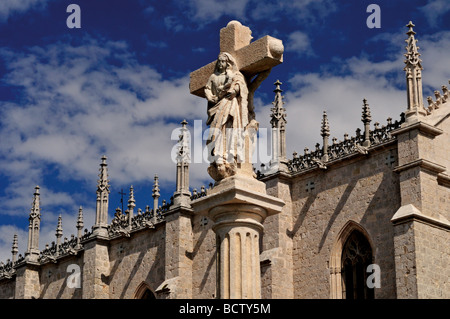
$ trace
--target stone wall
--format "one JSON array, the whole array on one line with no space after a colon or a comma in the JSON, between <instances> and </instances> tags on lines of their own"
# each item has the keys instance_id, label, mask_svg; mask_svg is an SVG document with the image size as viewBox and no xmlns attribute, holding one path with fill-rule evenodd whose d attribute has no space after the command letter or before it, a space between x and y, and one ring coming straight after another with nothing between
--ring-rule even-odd
<instances>
[{"instance_id":1,"label":"stone wall","mask_svg":"<svg viewBox=\"0 0 450 319\"><path fill-rule=\"evenodd\" d=\"M212 221L204 217L197 215L193 216L193 250L191 256L193 260L192 270L193 288L193 298L206 299L216 298L217 295L216 290L216 236L211 227L213 223Z\"/></svg>"},{"instance_id":2,"label":"stone wall","mask_svg":"<svg viewBox=\"0 0 450 319\"><path fill-rule=\"evenodd\" d=\"M70 288L67 284L67 280L74 271L68 271L68 265L75 264L79 266L81 271L83 271L83 254L81 253L77 256L70 256L59 260L58 263L47 263L41 266L39 273L40 283L40 291L39 298L46 299L80 299L82 295L82 288ZM81 282L81 287L83 287L83 282Z\"/></svg>"},{"instance_id":3,"label":"stone wall","mask_svg":"<svg viewBox=\"0 0 450 319\"><path fill-rule=\"evenodd\" d=\"M395 226L394 236L396 272L396 278L397 298L402 299L418 299L417 282L416 251L414 236L414 222L406 222Z\"/></svg>"},{"instance_id":4,"label":"stone wall","mask_svg":"<svg viewBox=\"0 0 450 319\"><path fill-rule=\"evenodd\" d=\"M450 176L450 142L450 119L447 119L439 123L437 127L443 130L443 134L437 136L434 140L435 156L435 160L437 163L446 167L446 174ZM437 188L435 199L436 199L436 208L438 213L450 221L450 185L445 186L439 185ZM450 109L450 102L445 106Z\"/></svg>"},{"instance_id":5,"label":"stone wall","mask_svg":"<svg viewBox=\"0 0 450 319\"><path fill-rule=\"evenodd\" d=\"M109 295L111 299L133 299L139 286L144 282L149 286L153 293L165 279L165 270L164 266L165 256L165 232L164 225L156 225L156 229L148 229L131 234L131 238L121 237L111 241L109 248L110 267L109 276L107 279L109 286Z\"/></svg>"},{"instance_id":6,"label":"stone wall","mask_svg":"<svg viewBox=\"0 0 450 319\"><path fill-rule=\"evenodd\" d=\"M4 279L0 281L0 299L13 299L15 294L15 280L13 279Z\"/></svg>"},{"instance_id":7,"label":"stone wall","mask_svg":"<svg viewBox=\"0 0 450 319\"><path fill-rule=\"evenodd\" d=\"M415 236L415 254L417 262L417 276L418 298L428 298L450 299L450 278L448 273L450 261L450 231L421 222L415 222L414 232Z\"/></svg>"},{"instance_id":8,"label":"stone wall","mask_svg":"<svg viewBox=\"0 0 450 319\"><path fill-rule=\"evenodd\" d=\"M395 298L395 274L393 233L394 229L390 219L400 206L400 199L398 175L392 171L396 163L390 163L387 159L391 156L396 156L396 147L394 143L363 155L329 166L327 170L314 170L308 173L301 174L292 181L293 225L290 231L293 237L294 291L294 298L330 298L330 256L338 235L349 220L361 225L369 235L369 240L373 245L374 262L380 266L381 272L381 288L375 290L375 298ZM313 181L314 189L310 187Z\"/></svg>"},{"instance_id":9,"label":"stone wall","mask_svg":"<svg viewBox=\"0 0 450 319\"><path fill-rule=\"evenodd\" d=\"M285 203L281 213L268 217L264 224L264 231L262 237L261 264L262 280L262 297L267 299L288 298L294 298L293 283L293 265L292 254L293 250L292 231L292 203L290 179L283 174L266 181L267 194L282 199Z\"/></svg>"}]
</instances>

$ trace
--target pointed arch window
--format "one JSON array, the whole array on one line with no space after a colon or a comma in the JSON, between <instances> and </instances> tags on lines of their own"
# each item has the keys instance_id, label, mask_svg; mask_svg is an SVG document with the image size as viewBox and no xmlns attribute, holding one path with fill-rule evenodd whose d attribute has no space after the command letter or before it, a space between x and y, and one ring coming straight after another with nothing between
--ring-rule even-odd
<instances>
[{"instance_id":1,"label":"pointed arch window","mask_svg":"<svg viewBox=\"0 0 450 319\"><path fill-rule=\"evenodd\" d=\"M156 298L155 294L154 294L146 283L141 283L141 284L137 289L135 295L135 299L156 299Z\"/></svg>"},{"instance_id":2,"label":"pointed arch window","mask_svg":"<svg viewBox=\"0 0 450 319\"><path fill-rule=\"evenodd\" d=\"M343 247L341 259L342 297L346 299L374 299L374 291L366 285L366 281L369 274L366 272L368 265L372 264L372 250L370 244L364 235L360 232L354 229L346 241Z\"/></svg>"}]
</instances>

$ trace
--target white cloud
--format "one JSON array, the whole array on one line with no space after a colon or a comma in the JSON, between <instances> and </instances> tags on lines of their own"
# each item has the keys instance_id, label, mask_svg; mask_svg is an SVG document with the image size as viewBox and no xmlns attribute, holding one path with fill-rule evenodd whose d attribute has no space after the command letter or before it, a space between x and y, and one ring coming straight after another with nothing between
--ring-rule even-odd
<instances>
[{"instance_id":1,"label":"white cloud","mask_svg":"<svg viewBox=\"0 0 450 319\"><path fill-rule=\"evenodd\" d=\"M288 36L286 46L286 51L294 52L295 53L300 56L304 55L307 56L314 56L314 53L311 44L310 39L307 33L300 31L295 31Z\"/></svg>"},{"instance_id":2,"label":"white cloud","mask_svg":"<svg viewBox=\"0 0 450 319\"><path fill-rule=\"evenodd\" d=\"M314 1L316 0L301 0L295 1L285 0L270 2L257 1L255 0L248 6L251 7L250 15L253 19L258 20L278 21L281 17L286 18L292 18L303 25L311 25L319 23L337 9L337 4L332 1L326 0Z\"/></svg>"},{"instance_id":3,"label":"white cloud","mask_svg":"<svg viewBox=\"0 0 450 319\"><path fill-rule=\"evenodd\" d=\"M2 175L6 176L8 183L0 199L3 204L2 214L21 216L26 220L30 210L34 185L41 185L42 214L41 247L53 240L58 215L62 214L66 234L75 233L76 217L79 205L85 206L85 227L90 228L94 220L95 198L95 187L101 155L106 154L108 158L109 177L113 186L153 182L154 175L158 174L162 186L173 182L177 165L171 161L170 153L177 141L171 139L171 132L180 126L179 122L186 117L191 128L195 119L203 119L206 108L205 101L189 94L189 75L170 80L163 79L162 75L150 66L138 63L124 42L116 42L87 38L82 46L72 46L66 43L57 43L42 47L33 47L21 53L4 49L0 51L0 56L7 62L8 72L3 78L5 84L21 88L22 95L18 101L0 102L0 165ZM210 179L206 172L206 164L191 164L191 186L199 187ZM56 183L45 182L50 174L62 182L81 183L80 191L75 187L71 193L58 189ZM0 257L10 255L11 234L6 243L0 242ZM82 189L86 186L92 189L92 196L87 196ZM20 240L26 243L26 235L22 234ZM135 194L141 201L143 194Z\"/></svg>"},{"instance_id":4,"label":"white cloud","mask_svg":"<svg viewBox=\"0 0 450 319\"><path fill-rule=\"evenodd\" d=\"M431 26L435 27L439 25L444 15L448 13L450 11L450 7L449 4L447 0L429 0L427 4L419 8L419 9L425 16L428 22Z\"/></svg>"},{"instance_id":5,"label":"white cloud","mask_svg":"<svg viewBox=\"0 0 450 319\"><path fill-rule=\"evenodd\" d=\"M12 14L17 13L22 13L30 9L35 8L44 8L49 0L19 0L21 1L15 0L2 0L0 3L0 22L6 21Z\"/></svg>"},{"instance_id":6,"label":"white cloud","mask_svg":"<svg viewBox=\"0 0 450 319\"><path fill-rule=\"evenodd\" d=\"M28 237L28 232L15 226L11 225L0 225L0 261L5 263L8 259L12 260L12 253L11 253L14 234L18 234L18 246L19 254L24 255L26 249L26 245Z\"/></svg>"},{"instance_id":7,"label":"white cloud","mask_svg":"<svg viewBox=\"0 0 450 319\"><path fill-rule=\"evenodd\" d=\"M232 0L228 1L210 0L194 0L189 2L190 7L194 14L194 15L190 17L194 20L207 21L214 21L225 15L233 16L238 19L243 19L245 16L245 11L249 0Z\"/></svg>"},{"instance_id":8,"label":"white cloud","mask_svg":"<svg viewBox=\"0 0 450 319\"><path fill-rule=\"evenodd\" d=\"M338 7L333 1L327 0L298 0L294 1L288 0L283 0L270 2L255 0L232 0L228 1L210 0L204 0L182 1L177 0L178 10L182 11L183 16L192 23L202 27L225 16L229 17L232 20L238 20L246 24L252 19L256 21L278 21L281 17L294 19L298 22L304 24L316 24L320 22ZM164 19L166 27L175 31L185 27L185 23L181 22L173 16L169 16Z\"/></svg>"},{"instance_id":9,"label":"white cloud","mask_svg":"<svg viewBox=\"0 0 450 319\"><path fill-rule=\"evenodd\" d=\"M162 182L172 180L176 168L170 157L170 150L176 142L170 140L171 133L182 119L202 119L206 108L202 99L189 95L189 75L173 80L164 80L159 73L149 66L138 64L123 42L103 42L90 38L85 45L77 47L62 43L53 44L43 48L33 47L27 53L17 54L5 50L0 53L7 61L9 72L4 79L7 84L23 88L23 97L28 103L3 103L1 113L1 160L2 171L10 180L10 186L5 190L11 213L14 203L19 204L22 198L23 187L13 188L19 184L29 187L42 183L47 165L54 165L59 179L67 180L69 176L81 182L90 181L95 183L100 157L104 153L109 156L109 168L111 179L117 184L129 184L153 179L154 174L158 173ZM206 178L204 174L193 178L197 183ZM120 61L119 65L109 63L111 57ZM30 189L25 194L31 194Z\"/></svg>"}]
</instances>

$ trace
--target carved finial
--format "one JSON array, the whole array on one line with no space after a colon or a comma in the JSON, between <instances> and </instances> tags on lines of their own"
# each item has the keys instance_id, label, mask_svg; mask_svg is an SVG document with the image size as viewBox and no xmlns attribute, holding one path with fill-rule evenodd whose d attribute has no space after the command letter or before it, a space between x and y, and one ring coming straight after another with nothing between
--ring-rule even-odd
<instances>
[{"instance_id":1,"label":"carved finial","mask_svg":"<svg viewBox=\"0 0 450 319\"><path fill-rule=\"evenodd\" d=\"M80 241L80 240L82 236L82 230L84 226L83 217L83 209L81 205L79 209L78 216L76 225L77 231L77 236L78 246Z\"/></svg>"},{"instance_id":2,"label":"carved finial","mask_svg":"<svg viewBox=\"0 0 450 319\"><path fill-rule=\"evenodd\" d=\"M103 191L105 190L109 193L109 186L108 173L107 164L106 162L107 158L104 154L101 159L102 163L101 161L99 172L100 171L98 183L98 189L99 191Z\"/></svg>"},{"instance_id":3,"label":"carved finial","mask_svg":"<svg viewBox=\"0 0 450 319\"><path fill-rule=\"evenodd\" d=\"M368 104L366 99L363 99L362 119L363 124L370 123L372 119L371 116L369 104Z\"/></svg>"},{"instance_id":4,"label":"carved finial","mask_svg":"<svg viewBox=\"0 0 450 319\"><path fill-rule=\"evenodd\" d=\"M371 143L370 142L370 130L369 126L371 121L372 120L369 106L366 99L364 97L363 102L362 117L362 121L364 124L364 136L365 136L363 144L364 147L369 147Z\"/></svg>"},{"instance_id":5,"label":"carved finial","mask_svg":"<svg viewBox=\"0 0 450 319\"><path fill-rule=\"evenodd\" d=\"M157 209L158 205L158 201L160 196L159 179L157 174L155 174L154 181L153 189L152 192L152 196L154 200L154 204L153 206L155 210Z\"/></svg>"},{"instance_id":6,"label":"carved finial","mask_svg":"<svg viewBox=\"0 0 450 319\"><path fill-rule=\"evenodd\" d=\"M98 183L97 188L97 195L96 212L95 223L93 227L93 236L108 236L107 230L108 226L107 219L108 221L108 212L110 187L108 177L108 172L106 160L106 156L102 156L99 171L100 171Z\"/></svg>"},{"instance_id":7,"label":"carved finial","mask_svg":"<svg viewBox=\"0 0 450 319\"><path fill-rule=\"evenodd\" d=\"M282 85L282 81L281 83L278 79L274 84L276 87L277 88L273 91L276 93L281 93L282 91L280 87Z\"/></svg>"},{"instance_id":8,"label":"carved finial","mask_svg":"<svg viewBox=\"0 0 450 319\"><path fill-rule=\"evenodd\" d=\"M325 112L324 110L323 115L321 130L321 136L324 137L329 137L330 135L330 131L329 122L328 120L326 110Z\"/></svg>"},{"instance_id":9,"label":"carved finial","mask_svg":"<svg viewBox=\"0 0 450 319\"><path fill-rule=\"evenodd\" d=\"M37 186L35 187L35 191L33 195L33 199L31 211L30 215L30 219L35 219L33 218L39 217L40 219L40 194L39 190L40 188L41 187Z\"/></svg>"},{"instance_id":10,"label":"carved finial","mask_svg":"<svg viewBox=\"0 0 450 319\"><path fill-rule=\"evenodd\" d=\"M57 228L56 227L56 232L57 242L58 240L58 239L62 237L63 233L62 222L62 216L60 215L59 214Z\"/></svg>"},{"instance_id":11,"label":"carved finial","mask_svg":"<svg viewBox=\"0 0 450 319\"><path fill-rule=\"evenodd\" d=\"M36 186L35 189L32 206L29 218L28 245L27 245L26 258L31 261L37 261L39 254L39 243L40 221L41 217L40 210L40 199L39 186Z\"/></svg>"},{"instance_id":12,"label":"carved finial","mask_svg":"<svg viewBox=\"0 0 450 319\"><path fill-rule=\"evenodd\" d=\"M152 191L152 197L155 198L159 198L160 196L159 179L157 174L155 174L154 181L154 183Z\"/></svg>"},{"instance_id":13,"label":"carved finial","mask_svg":"<svg viewBox=\"0 0 450 319\"><path fill-rule=\"evenodd\" d=\"M406 73L407 97L408 106L404 116L407 124L419 121L419 116L426 116L425 108L423 103L422 74L423 69L421 63L420 54L418 51L417 41L414 36L416 34L413 30L414 25L411 21L407 26L410 30L406 33L408 37L405 41L407 44L406 49L407 53L403 55L406 57L404 69Z\"/></svg>"},{"instance_id":14,"label":"carved finial","mask_svg":"<svg viewBox=\"0 0 450 319\"><path fill-rule=\"evenodd\" d=\"M178 143L178 152L177 161L180 162L190 162L189 138L188 133L187 124L189 123L185 120L181 121L182 126L180 132Z\"/></svg>"},{"instance_id":15,"label":"carved finial","mask_svg":"<svg viewBox=\"0 0 450 319\"><path fill-rule=\"evenodd\" d=\"M411 29L415 26L410 20L410 23L406 26L410 29L409 30L406 34L408 35L408 39L404 40L407 44L406 48L407 52L408 53L404 54L407 59L405 62L406 65L405 69L409 66L416 66L420 69L423 69L420 62L423 61L419 58L420 54L418 51L419 47L417 45L417 41L414 36L416 33Z\"/></svg>"},{"instance_id":16,"label":"carved finial","mask_svg":"<svg viewBox=\"0 0 450 319\"><path fill-rule=\"evenodd\" d=\"M282 125L287 123L286 118L285 108L283 106L285 102L283 101L283 97L281 93L283 92L280 87L283 84L278 80L273 84L277 87L274 91L275 95L274 101L271 103L275 106L271 109L271 119L270 123L272 124L272 128L281 127Z\"/></svg>"},{"instance_id":17,"label":"carved finial","mask_svg":"<svg viewBox=\"0 0 450 319\"><path fill-rule=\"evenodd\" d=\"M406 25L409 29L409 30L406 34L410 36L413 35L417 34L413 31L413 27L416 26L411 22L413 21L409 21L409 23L410 24Z\"/></svg>"},{"instance_id":18,"label":"carved finial","mask_svg":"<svg viewBox=\"0 0 450 319\"><path fill-rule=\"evenodd\" d=\"M12 248L11 252L12 254L12 259L13 263L17 260L18 246L18 235L16 234L14 234Z\"/></svg>"},{"instance_id":19,"label":"carved finial","mask_svg":"<svg viewBox=\"0 0 450 319\"><path fill-rule=\"evenodd\" d=\"M80 230L81 229L84 227L83 216L83 209L81 205L79 209L78 216L76 226L76 228Z\"/></svg>"},{"instance_id":20,"label":"carved finial","mask_svg":"<svg viewBox=\"0 0 450 319\"><path fill-rule=\"evenodd\" d=\"M128 204L128 206L127 206L130 211L136 206L135 204L134 191L133 187L131 184L130 188Z\"/></svg>"},{"instance_id":21,"label":"carved finial","mask_svg":"<svg viewBox=\"0 0 450 319\"><path fill-rule=\"evenodd\" d=\"M327 162L329 160L328 151L328 143L329 143L328 139L330 135L330 130L329 123L326 111L324 111L323 114L321 129L321 135L323 138L323 155L321 159L323 162Z\"/></svg>"}]
</instances>

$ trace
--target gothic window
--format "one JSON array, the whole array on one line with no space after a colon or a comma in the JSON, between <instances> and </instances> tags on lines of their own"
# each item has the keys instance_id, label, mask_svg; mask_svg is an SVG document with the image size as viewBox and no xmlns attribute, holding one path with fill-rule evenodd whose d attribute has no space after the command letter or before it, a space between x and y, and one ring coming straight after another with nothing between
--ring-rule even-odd
<instances>
[{"instance_id":1,"label":"gothic window","mask_svg":"<svg viewBox=\"0 0 450 319\"><path fill-rule=\"evenodd\" d=\"M148 285L144 282L140 284L136 291L135 295L135 299L156 299L155 295L150 289Z\"/></svg>"},{"instance_id":2,"label":"gothic window","mask_svg":"<svg viewBox=\"0 0 450 319\"><path fill-rule=\"evenodd\" d=\"M345 243L343 248L341 261L342 261L341 269L342 285L342 296L346 299L374 299L374 293L373 288L368 288L366 282L367 278L370 274L366 272L368 265L372 264L372 250L368 241L362 233L356 230L354 230L350 235Z\"/></svg>"},{"instance_id":3,"label":"gothic window","mask_svg":"<svg viewBox=\"0 0 450 319\"><path fill-rule=\"evenodd\" d=\"M140 299L155 299L155 295L148 289L147 288L141 296Z\"/></svg>"}]
</instances>

